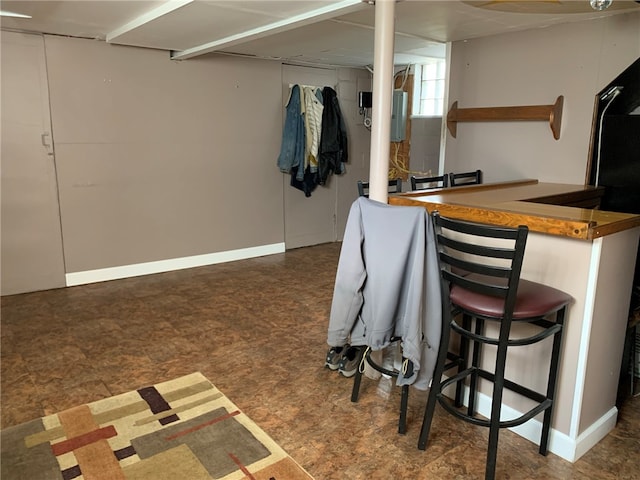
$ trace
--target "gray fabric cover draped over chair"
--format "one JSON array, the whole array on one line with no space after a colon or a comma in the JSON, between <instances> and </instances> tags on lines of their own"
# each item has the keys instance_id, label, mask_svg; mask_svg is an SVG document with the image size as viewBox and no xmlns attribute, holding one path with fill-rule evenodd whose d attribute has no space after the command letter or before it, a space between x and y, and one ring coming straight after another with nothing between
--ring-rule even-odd
<instances>
[{"instance_id":1,"label":"gray fabric cover draped over chair","mask_svg":"<svg viewBox=\"0 0 640 480\"><path fill-rule=\"evenodd\" d=\"M337 271L328 330L328 344L332 347L347 345L367 347L376 352L389 346L396 338L400 338L403 358L411 362L413 369L409 372L398 372L396 383L401 386L411 385L421 389L428 389L436 361L441 329L441 303L439 274L432 225L427 212L423 207L392 206L360 196L352 205L348 218Z\"/></svg>"}]
</instances>

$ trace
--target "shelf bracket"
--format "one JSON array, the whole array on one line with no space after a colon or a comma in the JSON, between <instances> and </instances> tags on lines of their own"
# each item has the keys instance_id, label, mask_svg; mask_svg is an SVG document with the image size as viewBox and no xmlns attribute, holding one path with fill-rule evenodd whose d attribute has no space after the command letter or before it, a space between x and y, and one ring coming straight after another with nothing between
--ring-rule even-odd
<instances>
[{"instance_id":1,"label":"shelf bracket","mask_svg":"<svg viewBox=\"0 0 640 480\"><path fill-rule=\"evenodd\" d=\"M457 122L509 121L548 121L553 135L557 141L560 137L560 133L563 104L563 97L561 94L553 105L544 105L501 107L463 108L458 108L456 100L453 104L447 115L447 127L452 136L455 138L457 133Z\"/></svg>"}]
</instances>

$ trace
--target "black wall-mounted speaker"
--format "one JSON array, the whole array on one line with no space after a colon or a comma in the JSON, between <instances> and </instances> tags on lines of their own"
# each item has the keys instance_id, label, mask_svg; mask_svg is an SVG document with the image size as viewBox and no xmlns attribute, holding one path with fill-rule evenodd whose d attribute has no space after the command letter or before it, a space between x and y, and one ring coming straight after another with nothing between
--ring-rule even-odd
<instances>
[{"instance_id":1,"label":"black wall-mounted speaker","mask_svg":"<svg viewBox=\"0 0 640 480\"><path fill-rule=\"evenodd\" d=\"M363 109L364 108L371 108L372 106L372 92L359 91L359 96L358 98L359 108Z\"/></svg>"}]
</instances>

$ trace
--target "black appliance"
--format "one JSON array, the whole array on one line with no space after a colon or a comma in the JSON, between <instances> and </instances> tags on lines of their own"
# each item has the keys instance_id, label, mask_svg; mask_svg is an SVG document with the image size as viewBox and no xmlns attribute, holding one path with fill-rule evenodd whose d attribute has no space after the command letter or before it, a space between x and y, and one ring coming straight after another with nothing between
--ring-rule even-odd
<instances>
[{"instance_id":1,"label":"black appliance","mask_svg":"<svg viewBox=\"0 0 640 480\"><path fill-rule=\"evenodd\" d=\"M596 109L592 137L592 152L589 173L589 184L606 187L600 208L604 210L640 214L640 57L598 94L596 102ZM631 306L632 310L640 306L640 247L635 265L634 290Z\"/></svg>"},{"instance_id":2,"label":"black appliance","mask_svg":"<svg viewBox=\"0 0 640 480\"><path fill-rule=\"evenodd\" d=\"M588 176L588 184L606 187L600 208L604 210L640 214L640 58L632 64L597 95L592 136L591 160ZM627 394L623 387L635 372L635 360L630 353L634 351L631 345L639 341L638 336L634 329L629 329L625 343L618 398L618 405L622 402ZM640 314L640 244L636 260L629 315L631 320L634 315Z\"/></svg>"}]
</instances>

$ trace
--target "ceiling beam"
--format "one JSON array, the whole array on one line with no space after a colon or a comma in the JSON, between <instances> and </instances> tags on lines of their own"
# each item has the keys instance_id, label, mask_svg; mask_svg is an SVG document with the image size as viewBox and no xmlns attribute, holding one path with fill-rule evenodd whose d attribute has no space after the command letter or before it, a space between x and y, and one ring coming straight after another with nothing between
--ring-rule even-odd
<instances>
[{"instance_id":1,"label":"ceiling beam","mask_svg":"<svg viewBox=\"0 0 640 480\"><path fill-rule=\"evenodd\" d=\"M193 2L195 0L169 0L163 4L141 15L135 19L116 29L106 35L106 43L117 43L118 38L159 18L185 6Z\"/></svg>"},{"instance_id":2,"label":"ceiling beam","mask_svg":"<svg viewBox=\"0 0 640 480\"><path fill-rule=\"evenodd\" d=\"M361 0L343 0L338 2L285 19L216 40L194 47L180 51L171 51L171 58L175 60L182 60L209 53L243 43L315 23L341 15L350 13L369 6Z\"/></svg>"}]
</instances>

